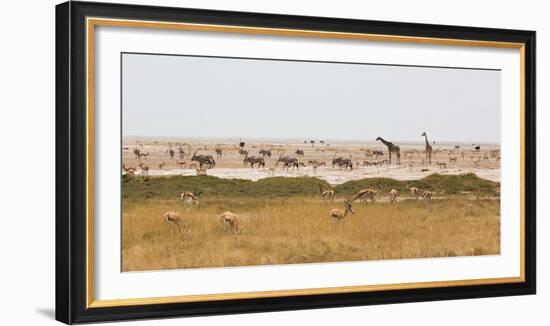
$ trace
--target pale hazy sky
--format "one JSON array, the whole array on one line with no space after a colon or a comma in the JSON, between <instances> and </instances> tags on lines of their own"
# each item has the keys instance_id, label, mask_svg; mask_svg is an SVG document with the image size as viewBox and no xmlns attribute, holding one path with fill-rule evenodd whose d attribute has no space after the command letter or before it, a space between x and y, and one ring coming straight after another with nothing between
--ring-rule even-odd
<instances>
[{"instance_id":1,"label":"pale hazy sky","mask_svg":"<svg viewBox=\"0 0 550 326\"><path fill-rule=\"evenodd\" d=\"M390 140L419 141L421 132L426 130L431 139L441 141L500 142L501 71L459 69L284 61L204 57L130 54L123 54L122 91L123 136L217 137L318 139L337 140L341 139L374 140L378 135Z\"/></svg>"}]
</instances>

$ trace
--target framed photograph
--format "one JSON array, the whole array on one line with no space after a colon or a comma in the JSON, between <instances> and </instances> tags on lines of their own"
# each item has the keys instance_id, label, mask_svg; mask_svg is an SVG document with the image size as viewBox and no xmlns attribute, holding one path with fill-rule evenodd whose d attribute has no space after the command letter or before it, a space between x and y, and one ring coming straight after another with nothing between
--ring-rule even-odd
<instances>
[{"instance_id":1,"label":"framed photograph","mask_svg":"<svg viewBox=\"0 0 550 326\"><path fill-rule=\"evenodd\" d=\"M535 31L527 31L174 8L80 2L71 1L56 6L56 319L66 323L254 312L530 294L535 294Z\"/></svg>"}]
</instances>

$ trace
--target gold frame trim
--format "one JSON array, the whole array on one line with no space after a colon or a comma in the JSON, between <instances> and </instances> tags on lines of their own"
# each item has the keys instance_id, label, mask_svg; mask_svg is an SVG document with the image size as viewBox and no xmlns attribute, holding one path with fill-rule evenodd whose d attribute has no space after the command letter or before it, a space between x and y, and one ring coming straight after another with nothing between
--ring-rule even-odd
<instances>
[{"instance_id":1,"label":"gold frame trim","mask_svg":"<svg viewBox=\"0 0 550 326\"><path fill-rule=\"evenodd\" d=\"M214 301L236 299L264 298L362 292L424 288L432 288L513 283L525 282L525 44L521 43L438 38L337 32L240 26L133 20L113 19L89 17L86 20L86 38L87 118L87 159L86 166L87 172L86 189L87 193L86 240L86 308L94 308L207 301ZM108 26L214 32L235 33L292 37L307 37L388 42L400 42L422 44L503 48L519 49L520 55L520 195L520 277L495 278L405 283L300 289L195 295L104 300L95 300L94 295L94 193L94 151L94 33L96 26Z\"/></svg>"}]
</instances>

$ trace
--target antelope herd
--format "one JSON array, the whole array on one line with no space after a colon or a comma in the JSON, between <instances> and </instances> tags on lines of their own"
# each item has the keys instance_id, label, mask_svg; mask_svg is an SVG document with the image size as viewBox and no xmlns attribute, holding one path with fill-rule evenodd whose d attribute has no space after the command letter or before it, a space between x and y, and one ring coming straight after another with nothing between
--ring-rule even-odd
<instances>
[{"instance_id":1,"label":"antelope herd","mask_svg":"<svg viewBox=\"0 0 550 326\"><path fill-rule=\"evenodd\" d=\"M352 203L358 200L366 203L370 200L373 204L383 191L382 186L378 185L374 188L365 188L358 191L352 196L343 200L343 209L339 208L333 208L329 210L329 216L335 221L340 221L344 220L348 213L354 214L355 212L352 208ZM226 211L219 216L225 230L230 229L234 235L239 235L243 230L240 225L240 216L230 211ZM180 199L187 207L190 214L193 205L199 206L201 191L197 192L184 191L180 195ZM421 199L428 203L432 200L432 192L427 190L422 191L418 188L407 183L406 186L410 194L410 198L418 200ZM177 227L179 231L187 231L188 225L184 223L180 215L172 211L168 211L163 215L166 223L172 223ZM335 190L329 189L318 183L320 196L323 202L333 204L335 200ZM399 192L393 188L389 192L389 202L393 204L398 202Z\"/></svg>"},{"instance_id":2,"label":"antelope herd","mask_svg":"<svg viewBox=\"0 0 550 326\"><path fill-rule=\"evenodd\" d=\"M284 145L273 145L269 147L264 145L254 146L242 141L231 147L216 144L213 148L203 145L193 148L189 143L168 143L168 147L156 152L145 146L143 142L137 141L136 147L132 149L128 146L122 148L137 161L135 167L129 166L126 161L122 165L123 175L132 178L140 171L139 176L148 176L150 170L149 165L158 166L158 170L167 169L169 165L195 169L197 175L207 175L208 170L216 167L218 163L227 161L233 152L233 157L240 157L243 166L253 169L265 169L267 165L270 176L274 176L276 170L280 168L285 171L297 171L301 168L311 168L315 175L321 166L324 170L332 168L345 172L368 166L379 167L385 165L400 165L402 153L410 171L417 163L412 159L420 152L416 150L401 150L401 147L381 137L375 139L380 142L387 148L387 159L384 159L385 153L379 150L361 149L365 156L364 161L353 159L352 154L338 155L338 148L333 147L324 141L312 141L303 141L312 145L309 149L285 147ZM500 162L500 151L497 149L481 151L481 145L472 144L473 148L469 150L463 150L457 145L452 148L443 149L432 146L436 142L430 143L426 132L422 132L424 143L423 154L420 158L422 171L428 171L428 167L434 163L441 170L458 163L461 156L463 162L468 155L475 168L486 162ZM383 194L387 194L387 201L392 204L399 204L399 192L393 188L385 190L379 185L359 190L351 196L343 199L343 206L331 208L328 213L329 217L336 221L343 221L349 213L354 214L352 206L353 202L375 203ZM242 233L239 214L227 211L218 216L226 230L230 229L235 236ZM431 191L417 187L407 183L406 187L409 199L422 200L427 203L431 202L433 195ZM184 191L180 195L180 200L186 207L190 215L194 206L199 206L201 192ZM189 230L188 226L179 214L173 211L168 211L163 215L165 223L172 224L181 232ZM320 198L324 204L335 204L336 191L319 183L318 187ZM160 161L152 162L151 157L161 156ZM326 151L325 160L319 159ZM293 155L286 154L290 149ZM441 153L446 154L442 160Z\"/></svg>"}]
</instances>

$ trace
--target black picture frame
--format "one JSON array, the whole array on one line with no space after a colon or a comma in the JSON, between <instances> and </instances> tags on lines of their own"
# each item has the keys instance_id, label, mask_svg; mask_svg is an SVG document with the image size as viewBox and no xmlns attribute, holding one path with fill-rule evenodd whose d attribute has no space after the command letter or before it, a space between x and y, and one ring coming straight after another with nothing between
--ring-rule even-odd
<instances>
[{"instance_id":1,"label":"black picture frame","mask_svg":"<svg viewBox=\"0 0 550 326\"><path fill-rule=\"evenodd\" d=\"M83 2L72 1L56 5L56 319L67 324L91 322L168 317L227 314L395 303L536 294L536 123L535 62L536 52L535 45L536 33L532 31L374 21L237 12ZM86 159L86 61L86 17L108 17L120 19L148 20L205 24L250 26L257 27L374 34L453 39L523 43L525 54L525 139L525 221L524 262L525 276L523 282L362 292L211 301L136 305L94 308L87 307L86 278L87 273L86 254Z\"/></svg>"}]
</instances>

